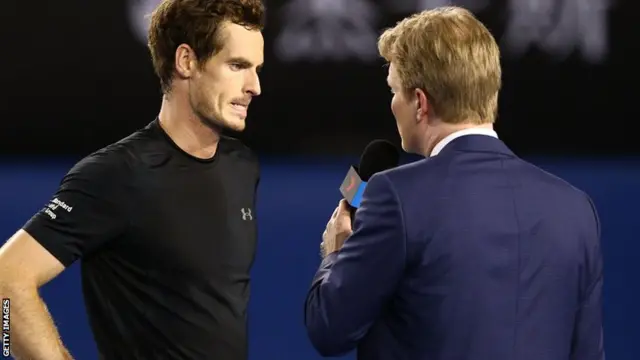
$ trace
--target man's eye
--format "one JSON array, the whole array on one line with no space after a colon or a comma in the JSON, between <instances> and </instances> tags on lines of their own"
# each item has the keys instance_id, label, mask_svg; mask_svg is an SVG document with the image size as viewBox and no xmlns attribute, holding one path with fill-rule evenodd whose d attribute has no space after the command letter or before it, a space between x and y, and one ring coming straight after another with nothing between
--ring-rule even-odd
<instances>
[{"instance_id":1,"label":"man's eye","mask_svg":"<svg viewBox=\"0 0 640 360\"><path fill-rule=\"evenodd\" d=\"M231 63L230 66L232 70L237 71L242 69L242 65L238 63Z\"/></svg>"}]
</instances>

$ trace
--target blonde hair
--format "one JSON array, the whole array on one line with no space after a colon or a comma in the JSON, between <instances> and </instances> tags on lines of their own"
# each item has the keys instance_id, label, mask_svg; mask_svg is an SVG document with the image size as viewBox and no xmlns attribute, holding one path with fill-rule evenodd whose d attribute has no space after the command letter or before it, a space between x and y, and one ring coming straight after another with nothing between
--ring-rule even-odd
<instances>
[{"instance_id":1,"label":"blonde hair","mask_svg":"<svg viewBox=\"0 0 640 360\"><path fill-rule=\"evenodd\" d=\"M409 91L419 88L426 92L428 99L436 114L445 122L454 124L469 122L478 124L494 122L497 115L498 95L501 85L500 50L489 30L467 10L457 7L441 7L415 14L402 20L394 27L386 30L379 38L378 49L382 57L394 65L402 86Z\"/></svg>"}]
</instances>

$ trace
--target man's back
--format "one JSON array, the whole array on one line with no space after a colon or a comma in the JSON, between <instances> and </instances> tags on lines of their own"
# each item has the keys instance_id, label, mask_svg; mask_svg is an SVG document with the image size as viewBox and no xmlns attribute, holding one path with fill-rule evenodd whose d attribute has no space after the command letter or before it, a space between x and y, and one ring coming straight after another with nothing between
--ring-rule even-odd
<instances>
[{"instance_id":1,"label":"man's back","mask_svg":"<svg viewBox=\"0 0 640 360\"><path fill-rule=\"evenodd\" d=\"M395 295L359 347L359 358L387 358L467 360L540 360L592 359L602 344L591 340L600 335L601 263L599 245L599 224L590 200L585 194L559 179L518 158L500 141L488 136L474 135L460 137L448 145L438 156L386 172L398 195L406 233L407 249L406 270ZM405 357L397 357L398 350Z\"/></svg>"}]
</instances>

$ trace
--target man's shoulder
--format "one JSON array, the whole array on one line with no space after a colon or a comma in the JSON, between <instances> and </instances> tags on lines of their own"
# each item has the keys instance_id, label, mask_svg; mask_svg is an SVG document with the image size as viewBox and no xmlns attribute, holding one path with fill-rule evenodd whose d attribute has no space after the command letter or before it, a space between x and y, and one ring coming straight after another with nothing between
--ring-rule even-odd
<instances>
[{"instance_id":1,"label":"man's shoulder","mask_svg":"<svg viewBox=\"0 0 640 360\"><path fill-rule=\"evenodd\" d=\"M241 171L246 174L250 174L250 177L259 179L261 170L258 155L253 151L239 139L228 136L223 136L220 141L219 150L223 155L230 158L231 162L224 162L228 164L234 163L233 168L238 169L242 169Z\"/></svg>"},{"instance_id":2,"label":"man's shoulder","mask_svg":"<svg viewBox=\"0 0 640 360\"><path fill-rule=\"evenodd\" d=\"M399 166L379 172L372 176L368 183L375 182L381 185L385 183L387 184L382 186L392 189L396 196L402 198L407 196L412 197L421 197L422 191L414 191L419 183L421 188L425 188L424 183L434 176L427 177L425 174L434 174L433 168L438 165L433 162L431 158L427 158L404 164ZM426 195L430 192L424 192Z\"/></svg>"},{"instance_id":3,"label":"man's shoulder","mask_svg":"<svg viewBox=\"0 0 640 360\"><path fill-rule=\"evenodd\" d=\"M258 158L255 152L252 150L240 140L236 138L229 136L223 135L225 136L221 136L220 142L222 150L225 154L242 159L248 161L258 163Z\"/></svg>"},{"instance_id":4,"label":"man's shoulder","mask_svg":"<svg viewBox=\"0 0 640 360\"><path fill-rule=\"evenodd\" d=\"M457 167L466 165L460 162L454 163L444 157L437 156L422 159L384 171L379 174L388 178L394 187L405 188L412 188L412 184L419 183L421 187L433 190L445 185L459 174L464 174L464 171L457 171ZM568 181L533 163L518 157L510 157L508 161L502 162L501 169L511 169L502 173L506 176L516 177L518 182L528 183L530 188L543 187L576 199L590 199L586 193Z\"/></svg>"},{"instance_id":5,"label":"man's shoulder","mask_svg":"<svg viewBox=\"0 0 640 360\"><path fill-rule=\"evenodd\" d=\"M526 178L534 181L542 188L546 189L545 193L549 196L554 197L557 199L560 197L568 201L572 200L577 202L582 205L591 207L591 198L586 192L567 180L531 162L519 159L523 167Z\"/></svg>"},{"instance_id":6,"label":"man's shoulder","mask_svg":"<svg viewBox=\"0 0 640 360\"><path fill-rule=\"evenodd\" d=\"M521 158L515 158L514 160L519 172L521 174L521 178L530 179L535 181L541 184L571 193L582 195L586 193L567 180L535 163Z\"/></svg>"},{"instance_id":7,"label":"man's shoulder","mask_svg":"<svg viewBox=\"0 0 640 360\"><path fill-rule=\"evenodd\" d=\"M139 158L138 154L143 153L144 147L151 142L151 138L148 133L148 127L137 131L121 139L103 147L87 155L74 164L74 166L68 171L67 177L74 176L80 176L84 178L92 178L104 180L108 179L112 182L121 179L122 175L129 172L135 168L135 163Z\"/></svg>"},{"instance_id":8,"label":"man's shoulder","mask_svg":"<svg viewBox=\"0 0 640 360\"><path fill-rule=\"evenodd\" d=\"M398 166L381 172L375 175L383 176L387 177L393 182L401 181L404 179L411 179L426 171L427 169L431 171L439 166L437 162L433 161L433 158L426 158L403 164Z\"/></svg>"},{"instance_id":9,"label":"man's shoulder","mask_svg":"<svg viewBox=\"0 0 640 360\"><path fill-rule=\"evenodd\" d=\"M128 167L123 160L123 156L120 152L108 147L106 147L86 156L74 164L64 177L63 182L75 181L100 183L105 184L113 184L121 180L123 175L127 172Z\"/></svg>"}]
</instances>

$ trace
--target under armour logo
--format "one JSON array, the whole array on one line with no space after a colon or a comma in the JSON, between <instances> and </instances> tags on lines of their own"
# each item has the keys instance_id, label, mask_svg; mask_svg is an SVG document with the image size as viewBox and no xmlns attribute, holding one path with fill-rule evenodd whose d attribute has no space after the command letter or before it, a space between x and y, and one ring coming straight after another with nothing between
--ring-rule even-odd
<instances>
[{"instance_id":1,"label":"under armour logo","mask_svg":"<svg viewBox=\"0 0 640 360\"><path fill-rule=\"evenodd\" d=\"M242 208L241 210L242 216L242 220L248 221L249 220L253 220L252 211L251 213L251 208Z\"/></svg>"}]
</instances>

